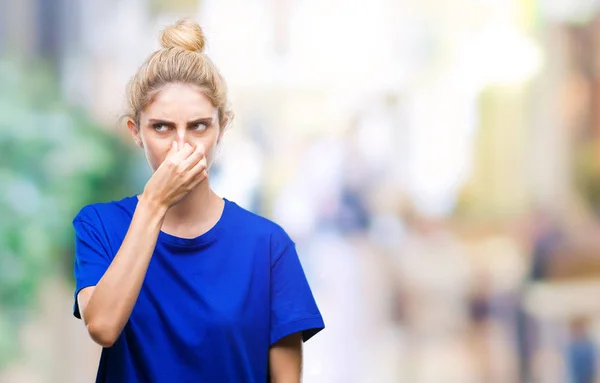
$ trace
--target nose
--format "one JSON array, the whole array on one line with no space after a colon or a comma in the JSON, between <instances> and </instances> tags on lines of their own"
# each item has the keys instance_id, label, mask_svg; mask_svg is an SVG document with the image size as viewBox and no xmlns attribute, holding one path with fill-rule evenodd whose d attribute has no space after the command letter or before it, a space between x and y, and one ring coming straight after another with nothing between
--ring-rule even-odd
<instances>
[{"instance_id":1,"label":"nose","mask_svg":"<svg viewBox=\"0 0 600 383\"><path fill-rule=\"evenodd\" d=\"M176 133L176 139L179 149L183 148L186 143L193 147L194 147L193 142L190 138L187 129L178 129Z\"/></svg>"}]
</instances>

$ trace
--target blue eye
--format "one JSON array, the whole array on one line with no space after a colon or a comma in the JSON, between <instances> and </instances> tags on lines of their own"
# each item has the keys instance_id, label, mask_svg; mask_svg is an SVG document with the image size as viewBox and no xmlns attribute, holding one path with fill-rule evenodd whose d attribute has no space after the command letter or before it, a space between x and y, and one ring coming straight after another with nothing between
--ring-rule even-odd
<instances>
[{"instance_id":1,"label":"blue eye","mask_svg":"<svg viewBox=\"0 0 600 383\"><path fill-rule=\"evenodd\" d=\"M201 131L205 130L207 129L207 125L204 123L199 123L195 125L194 130Z\"/></svg>"},{"instance_id":2,"label":"blue eye","mask_svg":"<svg viewBox=\"0 0 600 383\"><path fill-rule=\"evenodd\" d=\"M169 129L168 128L166 125L162 124L155 124L154 126L153 124L153 129L158 132L163 132Z\"/></svg>"}]
</instances>

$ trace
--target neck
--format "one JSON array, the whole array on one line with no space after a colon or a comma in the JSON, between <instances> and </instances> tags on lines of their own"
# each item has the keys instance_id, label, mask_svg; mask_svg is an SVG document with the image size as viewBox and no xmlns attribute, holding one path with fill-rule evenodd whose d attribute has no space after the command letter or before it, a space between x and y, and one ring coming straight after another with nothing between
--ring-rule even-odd
<instances>
[{"instance_id":1,"label":"neck","mask_svg":"<svg viewBox=\"0 0 600 383\"><path fill-rule=\"evenodd\" d=\"M202 227L214 224L215 217L220 217L224 201L218 196L214 192L210 187L208 179L199 185L180 201L169 209L165 217L163 226L178 231L179 228L186 227L190 229Z\"/></svg>"}]
</instances>

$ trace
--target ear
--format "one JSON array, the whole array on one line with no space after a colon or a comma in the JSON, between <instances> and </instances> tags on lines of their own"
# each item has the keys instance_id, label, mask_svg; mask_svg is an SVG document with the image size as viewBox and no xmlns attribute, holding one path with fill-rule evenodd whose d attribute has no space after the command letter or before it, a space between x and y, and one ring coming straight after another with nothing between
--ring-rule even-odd
<instances>
[{"instance_id":1,"label":"ear","mask_svg":"<svg viewBox=\"0 0 600 383\"><path fill-rule=\"evenodd\" d=\"M135 142L139 147L143 148L143 144L138 126L136 124L131 118L128 118L127 122L127 126L131 133L133 137Z\"/></svg>"}]
</instances>

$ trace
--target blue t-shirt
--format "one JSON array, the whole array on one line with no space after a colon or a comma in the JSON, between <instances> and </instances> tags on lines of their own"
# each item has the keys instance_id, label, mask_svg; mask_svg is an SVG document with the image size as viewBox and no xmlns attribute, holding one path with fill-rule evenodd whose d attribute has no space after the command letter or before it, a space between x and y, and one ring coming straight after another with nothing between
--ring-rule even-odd
<instances>
[{"instance_id":1,"label":"blue t-shirt","mask_svg":"<svg viewBox=\"0 0 600 383\"><path fill-rule=\"evenodd\" d=\"M324 323L304 273L292 240L280 226L240 207L233 202L226 200L223 215L214 227L199 237L191 239L176 237L161 231L138 298L128 322L114 346L103 349L96 381L113 383L192 382L266 382L268 378L268 351L270 346L287 335L302 331L304 342L324 328ZM89 205L83 208L73 221L76 234L75 276L76 280L74 315L80 319L76 296L81 289L96 285L105 272L122 244L138 202L137 195L118 201Z\"/></svg>"}]
</instances>

